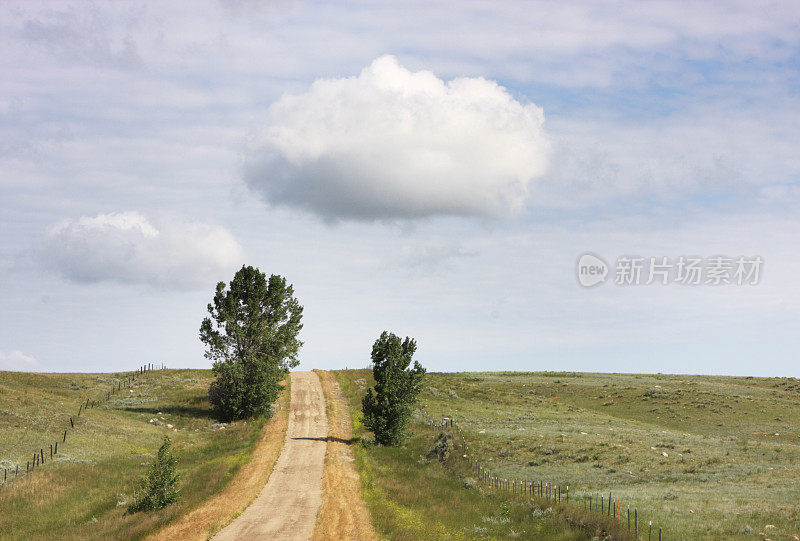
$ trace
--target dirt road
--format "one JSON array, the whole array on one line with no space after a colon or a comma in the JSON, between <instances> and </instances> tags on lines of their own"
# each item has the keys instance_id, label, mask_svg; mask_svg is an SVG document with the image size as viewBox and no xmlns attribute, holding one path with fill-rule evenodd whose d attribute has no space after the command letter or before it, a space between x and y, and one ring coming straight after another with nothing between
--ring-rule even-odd
<instances>
[{"instance_id":1,"label":"dirt road","mask_svg":"<svg viewBox=\"0 0 800 541\"><path fill-rule=\"evenodd\" d=\"M266 484L283 447L288 423L289 399L289 391L283 390L279 399L277 413L267 421L253 450L250 461L243 465L223 489L201 504L146 538L146 541L207 541L213 533L248 506L261 491Z\"/></svg>"},{"instance_id":2,"label":"dirt road","mask_svg":"<svg viewBox=\"0 0 800 541\"><path fill-rule=\"evenodd\" d=\"M292 372L289 420L284 447L267 484L253 503L236 519L212 538L217 541L266 539L271 540L307 540L311 538L322 499L322 479L324 467L328 429L325 400L319 379L314 372Z\"/></svg>"},{"instance_id":3,"label":"dirt road","mask_svg":"<svg viewBox=\"0 0 800 541\"><path fill-rule=\"evenodd\" d=\"M317 371L328 405L328 413L329 435L323 483L324 493L323 502L311 541L370 541L378 538L371 521L362 492L361 480L354 463L352 421L347 402L333 373L328 371Z\"/></svg>"}]
</instances>

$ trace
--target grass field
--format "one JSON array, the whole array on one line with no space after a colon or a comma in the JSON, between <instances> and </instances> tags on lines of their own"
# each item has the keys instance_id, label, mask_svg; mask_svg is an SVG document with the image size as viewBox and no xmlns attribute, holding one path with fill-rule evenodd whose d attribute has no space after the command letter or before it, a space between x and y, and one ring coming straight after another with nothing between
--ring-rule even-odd
<instances>
[{"instance_id":1,"label":"grass field","mask_svg":"<svg viewBox=\"0 0 800 541\"><path fill-rule=\"evenodd\" d=\"M605 531L614 534L614 539L627 539L626 535L603 518L575 511L565 514L566 506L553 505L542 500L526 500L479 486L457 447L444 463L427 455L439 432L417 420L412 423L410 436L401 447L389 448L361 443L354 445L356 465L362 478L365 498L375 526L385 538L394 540L463 539L507 539L511 538L553 540L591 539ZM357 439L366 435L360 421L360 400L367 386L372 384L371 371L349 370L335 373L345 396L349 399L354 419L354 433Z\"/></svg>"},{"instance_id":2,"label":"grass field","mask_svg":"<svg viewBox=\"0 0 800 541\"><path fill-rule=\"evenodd\" d=\"M715 539L750 538L791 539L800 532L800 380L659 375L546 373L428 373L421 401L431 417L456 416L474 452L500 476L544 480L570 486L572 493L608 494L638 507L641 517L665 528L665 539Z\"/></svg>"},{"instance_id":3,"label":"grass field","mask_svg":"<svg viewBox=\"0 0 800 541\"><path fill-rule=\"evenodd\" d=\"M75 418L79 404L87 398L100 398L122 376L117 374L43 374L0 372L0 467L10 468L20 462L23 469L35 450L44 447L47 462L31 475L0 486L0 539L51 539L56 531L59 539L143 538L218 491L249 457L264 420L219 425L212 417L207 395L212 372L205 370L166 370L151 372L139 378L134 388L114 394L109 401ZM125 515L126 508L133 495L138 479L146 470L165 434L171 437L180 460L182 498L179 503L157 512ZM49 443L62 439L71 414L76 423L53 461L49 461Z\"/></svg>"}]
</instances>

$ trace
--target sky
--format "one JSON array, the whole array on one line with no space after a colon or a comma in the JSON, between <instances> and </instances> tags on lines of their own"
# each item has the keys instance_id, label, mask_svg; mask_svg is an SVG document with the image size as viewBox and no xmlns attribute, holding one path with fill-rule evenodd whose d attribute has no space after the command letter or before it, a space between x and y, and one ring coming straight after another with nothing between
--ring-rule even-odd
<instances>
[{"instance_id":1,"label":"sky","mask_svg":"<svg viewBox=\"0 0 800 541\"><path fill-rule=\"evenodd\" d=\"M3 2L0 13L0 369L67 372L131 370L148 361L174 367L209 367L198 330L218 281L227 281L245 263L287 278L304 308L301 369L363 367L381 330L416 338L421 363L432 371L496 370L694 373L800 377L800 144L800 6L791 2L200 2ZM578 259L589 252L603 263L606 279L591 287L581 286ZM679 258L700 260L700 284L680 283ZM669 278L650 280L651 258L667 263ZM742 260L758 272L739 285L735 272ZM640 282L623 273L631 260L644 262ZM714 258L726 278L714 284Z\"/></svg>"}]
</instances>

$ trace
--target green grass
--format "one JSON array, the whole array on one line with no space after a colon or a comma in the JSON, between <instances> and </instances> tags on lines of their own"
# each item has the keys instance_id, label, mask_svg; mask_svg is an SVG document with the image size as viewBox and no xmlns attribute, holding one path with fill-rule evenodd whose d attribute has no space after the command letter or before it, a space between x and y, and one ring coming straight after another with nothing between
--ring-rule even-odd
<instances>
[{"instance_id":1,"label":"green grass","mask_svg":"<svg viewBox=\"0 0 800 541\"><path fill-rule=\"evenodd\" d=\"M618 539L627 537L603 518L539 500L527 500L504 493L496 493L478 484L463 457L463 449L456 448L444 463L427 455L439 432L416 419L412 424L410 436L403 445L393 449L370 444L360 420L360 400L367 386L372 384L371 372L363 370L335 371L344 395L348 398L354 420L354 434L358 442L354 445L356 465L362 478L366 502L378 531L387 539L398 540L451 539L505 539L509 538L559 540L589 539L606 531Z\"/></svg>"},{"instance_id":2,"label":"green grass","mask_svg":"<svg viewBox=\"0 0 800 541\"><path fill-rule=\"evenodd\" d=\"M456 416L474 453L502 477L537 479L570 486L572 494L608 494L637 507L642 518L664 528L666 538L707 539L762 538L761 531L772 539L787 539L800 532L800 433L800 381L789 378L762 378L566 373L429 373L421 399L430 417Z\"/></svg>"},{"instance_id":3,"label":"green grass","mask_svg":"<svg viewBox=\"0 0 800 541\"><path fill-rule=\"evenodd\" d=\"M76 417L80 403L88 397L99 399L122 377L118 374L41 374L0 372L0 467L10 468L19 463L23 472L34 451L44 447L47 462L30 475L0 486L0 539L90 539L113 538L139 539L159 528L223 487L239 467L248 460L265 419L221 425L214 420L206 394L212 377L209 370L166 370L151 372L138 379L134 388L115 393L110 400ZM179 461L182 497L178 503L158 512L125 514L138 480L152 461L164 435L171 436ZM70 429L65 444L59 443L59 455L49 461L49 444L62 439L71 414L75 422L75 429Z\"/></svg>"}]
</instances>

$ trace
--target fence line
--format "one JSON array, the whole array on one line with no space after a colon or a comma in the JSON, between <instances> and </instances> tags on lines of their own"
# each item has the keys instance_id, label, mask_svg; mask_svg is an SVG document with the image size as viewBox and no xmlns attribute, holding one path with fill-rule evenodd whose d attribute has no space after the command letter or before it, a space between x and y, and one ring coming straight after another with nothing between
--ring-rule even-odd
<instances>
[{"instance_id":1,"label":"fence line","mask_svg":"<svg viewBox=\"0 0 800 541\"><path fill-rule=\"evenodd\" d=\"M162 363L148 363L141 366L118 381L116 385L112 385L110 391L108 391L99 399L86 398L85 402L81 400L76 417L70 416L68 425L59 441L57 440L53 443L49 443L49 460L46 459L45 446L34 449L31 460L25 462L25 471L21 473L20 468L21 463L16 464L11 468L3 468L2 482L0 482L0 488L6 484L29 475L59 454L59 443L61 443L61 449L63 450L69 430L75 430L75 419L86 414L87 410L97 407L110 400L113 395L121 390L131 388L138 377L143 377L147 372L166 369L166 365ZM12 471L13 477L8 473Z\"/></svg>"},{"instance_id":2,"label":"fence line","mask_svg":"<svg viewBox=\"0 0 800 541\"><path fill-rule=\"evenodd\" d=\"M445 417L440 421L432 420L424 409L420 409L423 421L434 428L453 428L459 437L471 470L481 482L493 489L527 497L545 498L548 502L579 505L574 500L570 501L569 485L554 484L543 480L501 478L494 474L474 456L458 423L453 417ZM607 500L604 494L588 493L584 491L581 499L584 510L615 518L619 524L623 524L623 503L612 497L613 493L609 491ZM633 533L638 540L640 533L640 519L637 508L628 504L625 508L625 523L628 531ZM647 540L652 541L657 537L658 541L662 541L663 533L662 527L655 528L651 519L647 525Z\"/></svg>"}]
</instances>

